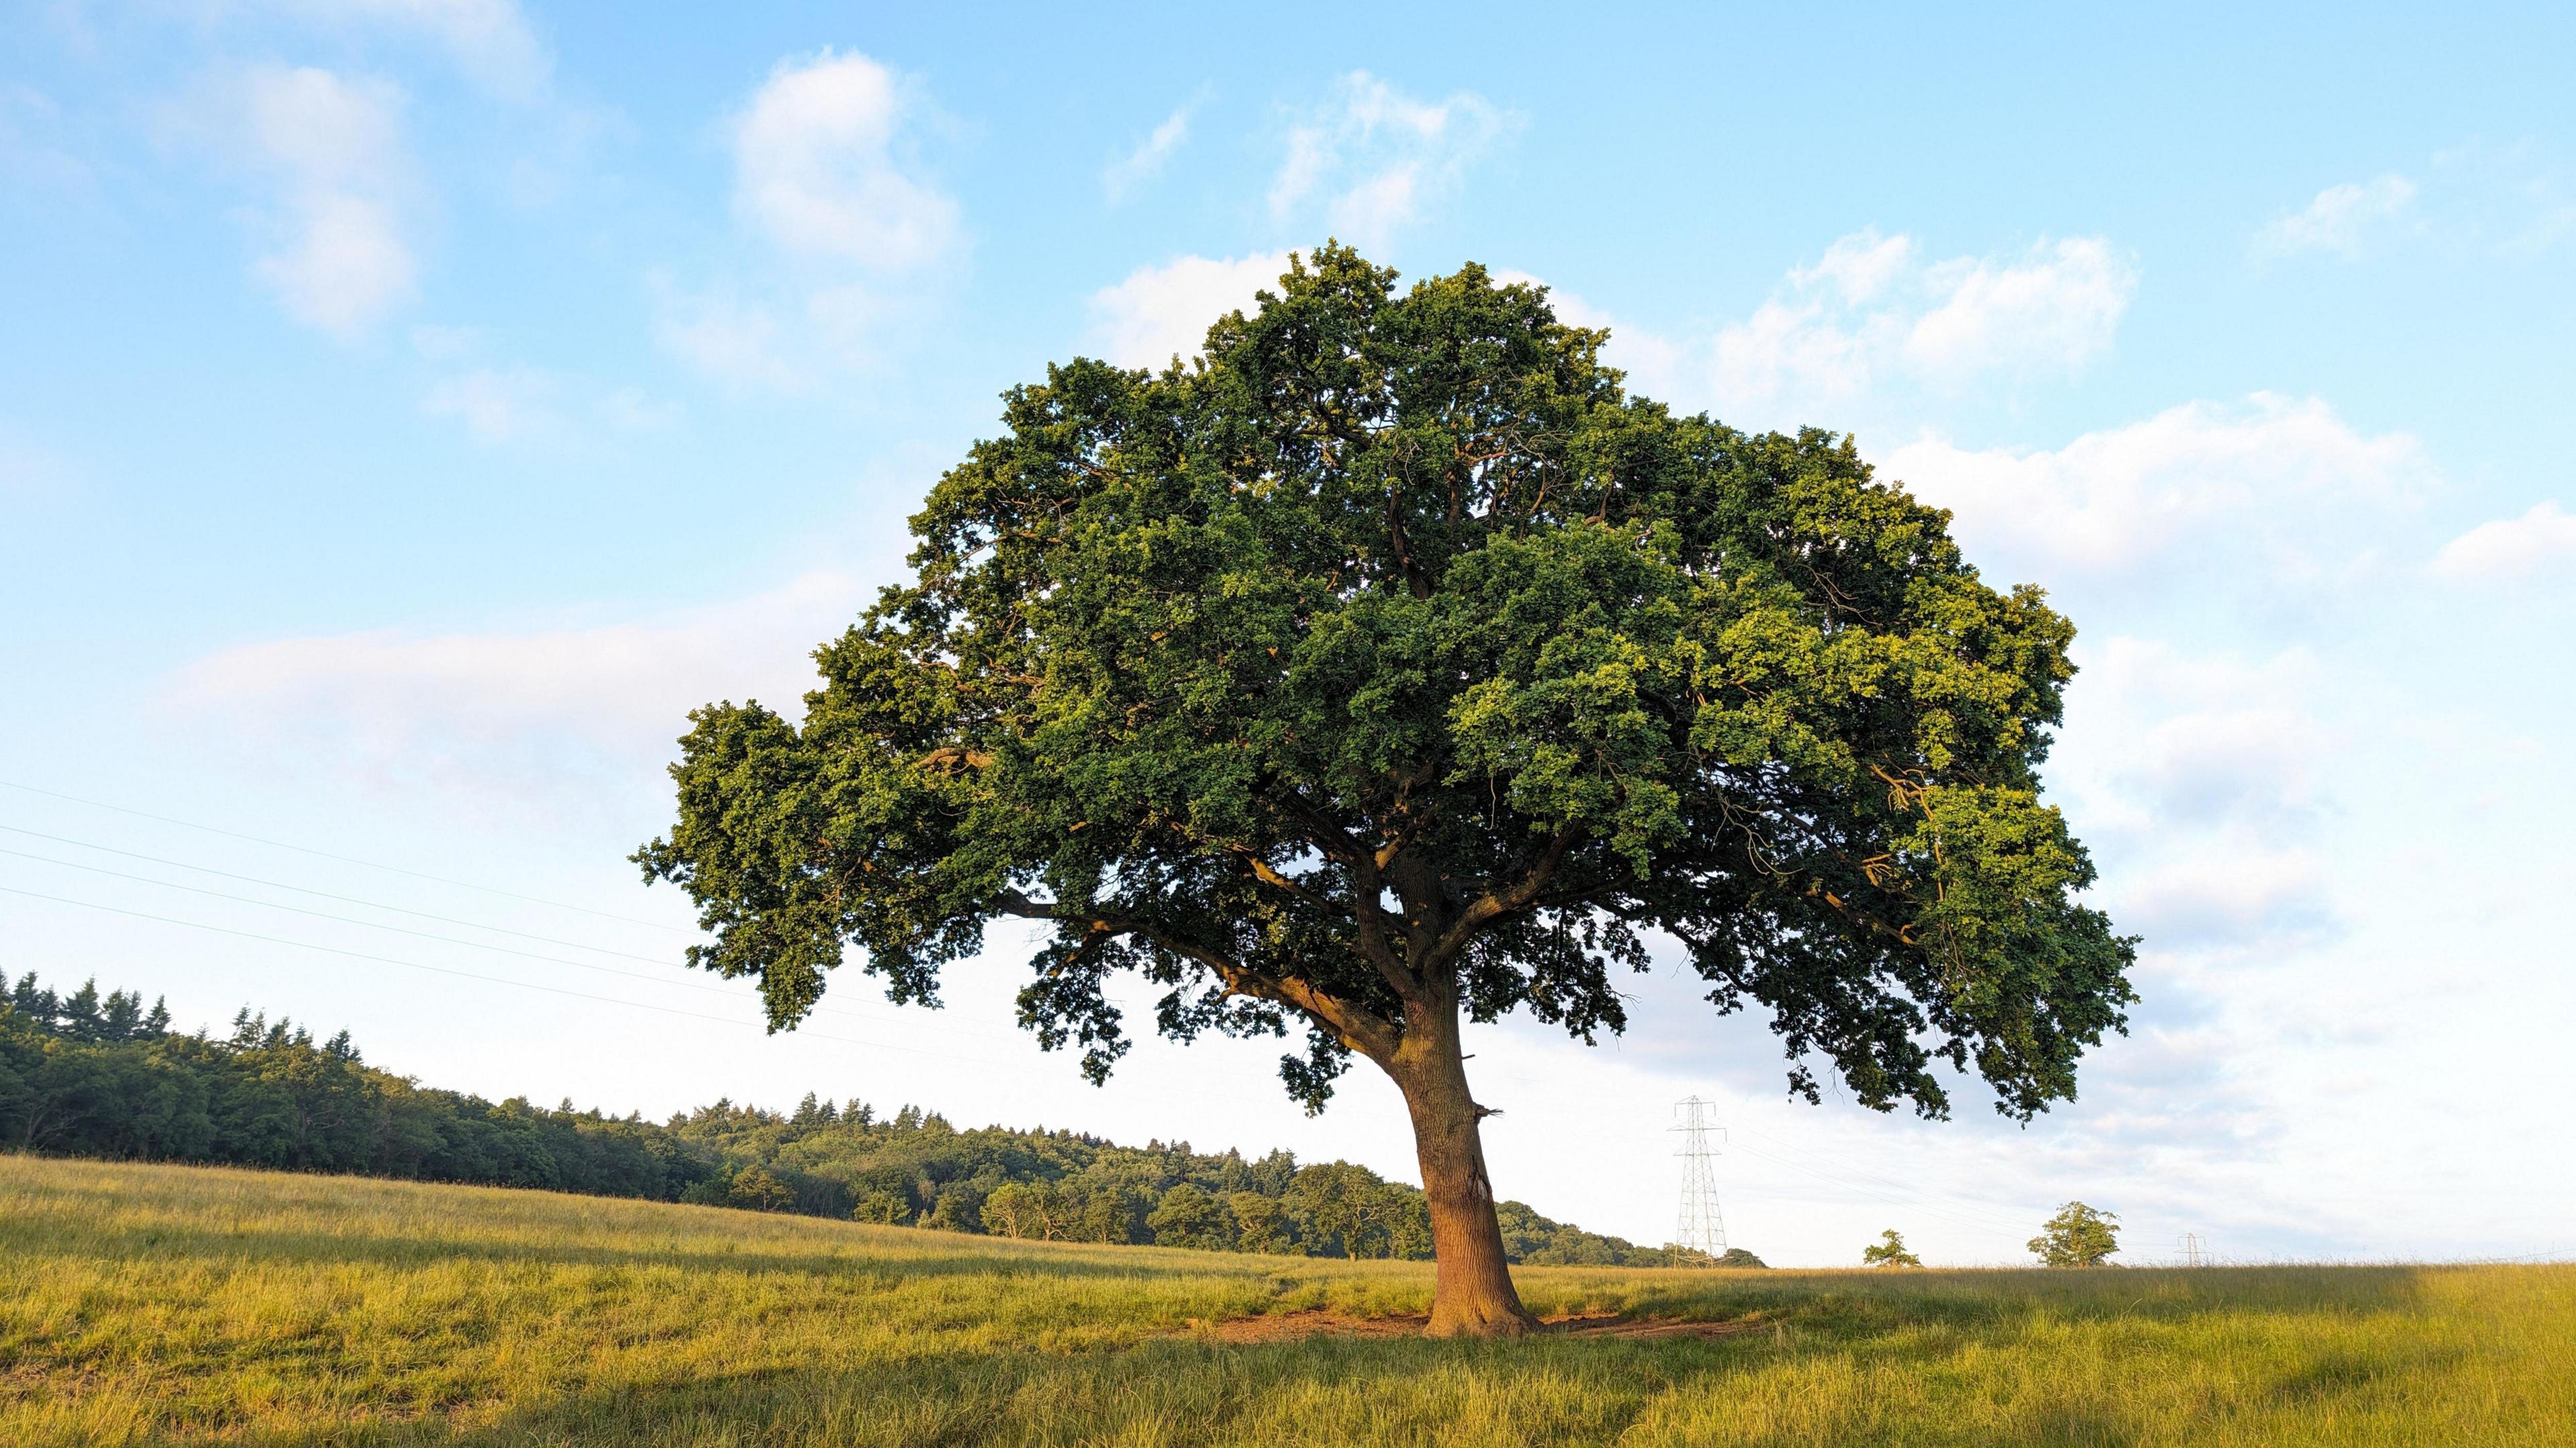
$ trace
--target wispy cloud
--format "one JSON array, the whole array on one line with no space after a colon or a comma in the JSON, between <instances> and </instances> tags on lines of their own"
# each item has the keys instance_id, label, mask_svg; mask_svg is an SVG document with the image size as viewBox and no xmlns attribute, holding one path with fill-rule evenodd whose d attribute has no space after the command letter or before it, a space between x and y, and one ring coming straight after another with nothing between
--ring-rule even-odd
<instances>
[{"instance_id":1,"label":"wispy cloud","mask_svg":"<svg viewBox=\"0 0 2576 1448\"><path fill-rule=\"evenodd\" d=\"M793 267L750 287L721 282L691 290L663 272L651 278L659 303L656 332L666 351L721 381L795 391L826 368L870 360L889 321L919 299L915 277L955 262L963 249L959 205L911 160L908 146L920 106L908 81L867 55L827 51L780 61L727 126L734 167L733 206L741 223Z\"/></svg>"},{"instance_id":2,"label":"wispy cloud","mask_svg":"<svg viewBox=\"0 0 2576 1448\"><path fill-rule=\"evenodd\" d=\"M607 623L441 634L371 632L282 639L221 651L190 664L170 682L165 702L273 758L289 757L384 785L433 784L525 809L622 796L671 755L675 722L706 699L755 696L790 707L811 683L810 643L848 620L863 592L857 579L817 572L755 599Z\"/></svg>"},{"instance_id":3,"label":"wispy cloud","mask_svg":"<svg viewBox=\"0 0 2576 1448\"><path fill-rule=\"evenodd\" d=\"M421 409L430 416L456 419L475 442L493 446L526 443L568 447L606 436L659 430L672 422L676 414L669 405L657 403L633 388L604 388L591 381L540 368L510 365L475 367L434 382L424 397Z\"/></svg>"},{"instance_id":4,"label":"wispy cloud","mask_svg":"<svg viewBox=\"0 0 2576 1448\"><path fill-rule=\"evenodd\" d=\"M1436 103L1418 99L1363 71L1354 71L1338 82L1330 96L1289 128L1283 160L1272 178L1268 199L1273 218L1284 222L1318 209L1332 233L1363 248L1381 248L1459 186L1467 169L1519 123L1517 117L1472 92L1459 91Z\"/></svg>"},{"instance_id":5,"label":"wispy cloud","mask_svg":"<svg viewBox=\"0 0 2576 1448\"><path fill-rule=\"evenodd\" d=\"M1103 172L1102 183L1107 198L1113 205L1122 201L1140 185L1158 175L1188 138L1192 116L1204 99L1203 94L1177 108L1128 153L1112 162Z\"/></svg>"},{"instance_id":6,"label":"wispy cloud","mask_svg":"<svg viewBox=\"0 0 2576 1448\"><path fill-rule=\"evenodd\" d=\"M368 24L408 29L431 37L451 54L462 69L488 90L516 100L533 100L543 95L550 83L553 59L515 0L268 0L267 8L340 24Z\"/></svg>"},{"instance_id":7,"label":"wispy cloud","mask_svg":"<svg viewBox=\"0 0 2576 1448\"><path fill-rule=\"evenodd\" d=\"M175 114L182 129L211 144L232 169L246 175L264 196L253 221L264 242L251 270L296 320L346 340L363 335L417 292L419 265L410 233L418 203L414 165L403 129L404 94L388 80L346 76L314 67L258 66L221 77Z\"/></svg>"},{"instance_id":8,"label":"wispy cloud","mask_svg":"<svg viewBox=\"0 0 2576 1448\"><path fill-rule=\"evenodd\" d=\"M2318 193L2303 210L2274 219L2257 233L2253 245L2256 255L2285 257L2314 252L2329 252L2348 257L2359 256L2373 239L2408 215L2413 210L2420 189L2414 181L2392 172L2362 183L2337 184Z\"/></svg>"}]
</instances>

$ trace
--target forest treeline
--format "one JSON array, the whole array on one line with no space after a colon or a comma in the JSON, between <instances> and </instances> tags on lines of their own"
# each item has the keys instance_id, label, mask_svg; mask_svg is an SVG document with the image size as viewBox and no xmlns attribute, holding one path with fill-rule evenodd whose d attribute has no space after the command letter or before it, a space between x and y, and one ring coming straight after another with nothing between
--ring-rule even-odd
<instances>
[{"instance_id":1,"label":"forest treeline","mask_svg":"<svg viewBox=\"0 0 2576 1448\"><path fill-rule=\"evenodd\" d=\"M1201 1154L1180 1143L1125 1147L1070 1130L957 1129L940 1115L908 1104L887 1115L862 1102L807 1098L790 1114L720 1101L663 1122L439 1090L366 1064L345 1031L317 1044L306 1029L242 1009L228 1034L173 1032L166 1007L123 991L55 993L30 972L0 1002L0 1144L59 1155L222 1164L551 1190L789 1212L1014 1237L1298 1255L1429 1259L1433 1249L1421 1191L1344 1161L1300 1166L1289 1152ZM1510 1259L1531 1264L1654 1265L1706 1258L1583 1231L1510 1201L1498 1209ZM1739 1249L1726 1265L1761 1265Z\"/></svg>"}]
</instances>

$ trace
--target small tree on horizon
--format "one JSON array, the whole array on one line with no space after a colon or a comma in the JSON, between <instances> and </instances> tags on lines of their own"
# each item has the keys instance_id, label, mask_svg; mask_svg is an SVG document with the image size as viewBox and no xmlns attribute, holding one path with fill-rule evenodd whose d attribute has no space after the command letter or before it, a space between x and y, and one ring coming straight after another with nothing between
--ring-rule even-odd
<instances>
[{"instance_id":1,"label":"small tree on horizon","mask_svg":"<svg viewBox=\"0 0 2576 1448\"><path fill-rule=\"evenodd\" d=\"M2102 1267L2117 1250L2117 1214L2099 1211L2080 1201L2069 1201L2043 1225L2043 1234L2027 1242L2028 1250L2041 1258L2045 1267Z\"/></svg>"},{"instance_id":2,"label":"small tree on horizon","mask_svg":"<svg viewBox=\"0 0 2576 1448\"><path fill-rule=\"evenodd\" d=\"M693 963L759 981L773 1031L797 1025L853 945L896 1002L937 1003L942 967L984 951L994 921L1035 921L1041 932L1018 1014L1048 1050L1075 1044L1098 1082L1129 1047L1107 983L1128 971L1164 988L1151 1022L1165 1036L1305 1034L1280 1071L1291 1096L1320 1111L1354 1057L1385 1071L1407 1104L1437 1259L1431 1333L1521 1334L1536 1325L1511 1283L1462 1049L1464 1027L1522 1009L1588 1043L1628 1024L1617 973L1648 968L1653 942L1677 943L1718 1012L1759 1007L1783 1040L1791 1092L1815 1102L1827 1072L1867 1106L1945 1117L1958 1078L1979 1077L2016 1119L2073 1096L2079 1055L2123 1023L2134 944L2078 899L2093 866L2039 788L2074 632L2034 588L1990 588L1947 535L1948 515L1875 478L1847 436L1746 434L1631 394L1599 355L1607 333L1561 324L1540 287L1498 284L1478 265L1398 291L1393 273L1329 244L1207 333L1203 355L1154 374L1078 359L1006 394L1001 436L976 444L913 516L912 575L816 655L824 679L796 720L752 702L697 709L677 763L678 823L635 859L690 893L711 936Z\"/></svg>"},{"instance_id":3,"label":"small tree on horizon","mask_svg":"<svg viewBox=\"0 0 2576 1448\"><path fill-rule=\"evenodd\" d=\"M1907 1248L1899 1232L1892 1228L1885 1230L1879 1243L1865 1247L1862 1256L1864 1266L1884 1268L1920 1268L1924 1265L1919 1257Z\"/></svg>"}]
</instances>

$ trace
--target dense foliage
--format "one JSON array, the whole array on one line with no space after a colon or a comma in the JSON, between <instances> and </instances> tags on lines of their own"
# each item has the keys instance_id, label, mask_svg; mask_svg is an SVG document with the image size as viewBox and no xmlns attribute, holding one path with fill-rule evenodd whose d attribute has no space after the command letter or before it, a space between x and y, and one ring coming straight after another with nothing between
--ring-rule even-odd
<instances>
[{"instance_id":1,"label":"dense foliage","mask_svg":"<svg viewBox=\"0 0 2576 1448\"><path fill-rule=\"evenodd\" d=\"M1181 1143L1129 1148L1068 1131L958 1130L938 1114L907 1105L884 1117L864 1103L806 1100L791 1114L719 1103L660 1123L436 1090L365 1064L345 1032L317 1044L305 1029L243 1009L226 1035L173 1033L165 1007L89 984L66 996L42 987L31 972L0 1003L0 1145L67 1155L212 1163L536 1188L821 1215L1017 1237L1323 1256L1428 1258L1431 1244L1421 1192L1345 1162L1300 1166L1291 1155L1200 1154ZM1667 1254L1555 1222L1514 1201L1500 1210L1513 1261L1605 1265L1669 1261Z\"/></svg>"},{"instance_id":2,"label":"dense foliage","mask_svg":"<svg viewBox=\"0 0 2576 1448\"><path fill-rule=\"evenodd\" d=\"M2001 1111L2023 1119L2074 1093L2076 1059L2123 1022L2133 944L2080 899L2094 868L2039 788L2074 632L2033 587L1991 588L1947 534L1948 514L1875 477L1846 435L1750 435L1632 394L1599 356L1607 334L1561 324L1541 291L1468 267L1399 291L1393 273L1331 245L1292 266L1255 310L1215 319L1201 357L1155 374L1078 359L1006 394L1002 430L942 477L912 522L914 574L816 655L824 679L797 720L754 702L705 706L682 741L676 825L637 859L691 893L711 934L700 964L760 980L777 1027L801 1020L851 947L898 999L934 1000L942 965L979 953L994 919L1047 922L1020 1014L1048 1045L1078 1044L1096 1078L1126 1049L1125 1025L1103 982L1131 970L1166 988L1151 1024L1172 1037L1309 1028L1309 1050L1283 1064L1289 1090L1318 1109L1355 1051L1385 1066L1413 1100L1454 1084L1454 1021L1523 1009L1586 1040L1626 1024L1616 974L1646 967L1651 937L1679 941L1717 1010L1764 1009L1787 1050L1791 1087L1813 1101L1828 1070L1869 1107L1948 1111L1947 1071L1983 1077Z\"/></svg>"}]
</instances>

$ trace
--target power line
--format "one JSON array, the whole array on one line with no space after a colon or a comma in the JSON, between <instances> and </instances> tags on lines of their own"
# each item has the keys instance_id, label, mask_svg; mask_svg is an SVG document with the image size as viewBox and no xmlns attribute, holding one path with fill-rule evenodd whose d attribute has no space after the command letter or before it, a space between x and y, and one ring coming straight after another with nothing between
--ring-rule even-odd
<instances>
[{"instance_id":1,"label":"power line","mask_svg":"<svg viewBox=\"0 0 2576 1448\"><path fill-rule=\"evenodd\" d=\"M1983 1200L1946 1192L1919 1190L1911 1183L1886 1176L1829 1153L1792 1145L1756 1127L1744 1126L1744 1130L1769 1142L1775 1147L1819 1160L1881 1187L1906 1194L1909 1206L1922 1198L1944 1201L1959 1209L1990 1219L1993 1224L2019 1230L2028 1223L2024 1217ZM1859 1185L1846 1180L1845 1185Z\"/></svg>"},{"instance_id":2,"label":"power line","mask_svg":"<svg viewBox=\"0 0 2576 1448\"><path fill-rule=\"evenodd\" d=\"M664 922L623 915L384 863L336 853L90 799L1 779L0 788L6 788L266 846L555 908L685 934L694 932Z\"/></svg>"},{"instance_id":3,"label":"power line","mask_svg":"<svg viewBox=\"0 0 2576 1448\"><path fill-rule=\"evenodd\" d=\"M696 981L648 974L590 962L522 950L512 947L416 930L403 926L345 916L169 881L158 880L125 872L0 847L0 854L111 877L201 895L363 928L389 931L435 942L482 950L646 981L650 983L694 990L736 998L735 992ZM997 1034L939 1023L880 1016L845 1008L816 1005L813 1013L834 1015L979 1036L998 1040ZM473 928L485 928L468 921L452 921ZM652 957L635 956L630 958L652 961ZM611 954L625 954L621 952L603 952ZM290 890L297 887L279 886ZM76 904L87 902L65 901ZM400 907L378 907L392 909Z\"/></svg>"},{"instance_id":4,"label":"power line","mask_svg":"<svg viewBox=\"0 0 2576 1448\"><path fill-rule=\"evenodd\" d=\"M2000 1220L1979 1221L1959 1216L1926 1204L1920 1200L1896 1197L1790 1160L1737 1143L1736 1149L1772 1163L1808 1174L1884 1203L1929 1215L1957 1225L1981 1231L1999 1230Z\"/></svg>"},{"instance_id":5,"label":"power line","mask_svg":"<svg viewBox=\"0 0 2576 1448\"><path fill-rule=\"evenodd\" d=\"M386 903L243 874L0 823L0 831L261 886L544 943L659 964L669 964L666 958L587 944ZM69 861L49 861L69 865Z\"/></svg>"},{"instance_id":6,"label":"power line","mask_svg":"<svg viewBox=\"0 0 2576 1448\"><path fill-rule=\"evenodd\" d=\"M345 957L598 1002L705 1020L750 1029L765 1029L758 1024L700 1012L600 995L511 978L494 976L279 937L0 885L3 893ZM991 1059L801 1031L807 1037L876 1050L891 1050L961 1062L997 1066L1006 1064Z\"/></svg>"}]
</instances>

